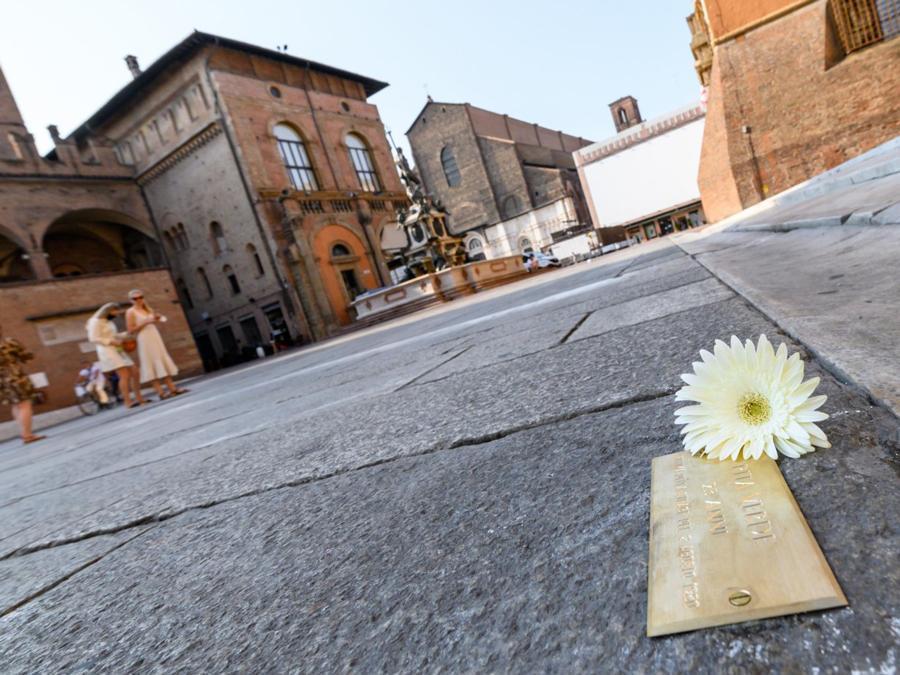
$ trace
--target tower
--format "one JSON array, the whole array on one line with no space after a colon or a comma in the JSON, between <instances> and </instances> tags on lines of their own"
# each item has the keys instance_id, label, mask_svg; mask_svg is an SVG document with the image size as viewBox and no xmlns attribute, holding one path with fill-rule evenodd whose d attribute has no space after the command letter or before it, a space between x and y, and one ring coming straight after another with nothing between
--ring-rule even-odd
<instances>
[{"instance_id":1,"label":"tower","mask_svg":"<svg viewBox=\"0 0 900 675\"><path fill-rule=\"evenodd\" d=\"M0 69L0 159L23 159L23 144L27 143L28 133L18 107L1 68Z\"/></svg>"},{"instance_id":2,"label":"tower","mask_svg":"<svg viewBox=\"0 0 900 675\"><path fill-rule=\"evenodd\" d=\"M634 97L629 95L621 98L609 104L610 109L615 125L616 131L619 132L643 122L640 113L637 101Z\"/></svg>"}]
</instances>

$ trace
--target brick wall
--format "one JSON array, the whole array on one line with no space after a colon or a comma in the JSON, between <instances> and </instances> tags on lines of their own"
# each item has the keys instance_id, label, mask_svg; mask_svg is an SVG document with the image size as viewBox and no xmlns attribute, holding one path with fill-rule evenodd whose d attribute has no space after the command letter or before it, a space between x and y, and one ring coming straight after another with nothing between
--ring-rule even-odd
<instances>
[{"instance_id":1,"label":"brick wall","mask_svg":"<svg viewBox=\"0 0 900 675\"><path fill-rule=\"evenodd\" d=\"M380 239L376 230L392 202L406 200L377 107L364 100L357 84L330 76L318 82L318 90L308 90L280 81L267 81L242 73L216 71L214 75L215 84L252 191L262 197L258 211L276 251L284 217L290 218L292 240L281 243L292 251L292 263L281 262L287 279L298 287L298 312L306 313L304 337L323 337L350 322L345 294L336 269L324 255L334 243L343 243L360 255L354 272L361 287L381 286L389 277L380 249L370 244ZM276 124L287 124L301 135L320 190L307 195L292 190L273 132ZM349 155L346 139L349 133L361 137L366 144L382 190L374 196L364 191ZM338 232L331 225L343 226L348 242L332 241L327 234ZM275 202L284 188L291 192L291 198L284 201L285 212ZM314 201L316 207L303 211L307 198ZM369 200L357 201L355 195L365 195ZM340 210L336 211L335 201L340 202Z\"/></svg>"},{"instance_id":2,"label":"brick wall","mask_svg":"<svg viewBox=\"0 0 900 675\"><path fill-rule=\"evenodd\" d=\"M441 199L450 212L449 227L453 233L460 233L472 228L501 220L479 148L464 105L434 103L427 106L407 134L417 167L429 192ZM461 183L454 187L449 186L443 172L440 157L441 148L448 146L452 149L460 173Z\"/></svg>"},{"instance_id":3,"label":"brick wall","mask_svg":"<svg viewBox=\"0 0 900 675\"><path fill-rule=\"evenodd\" d=\"M900 89L900 39L882 42L835 61L832 28L826 17L826 0L819 0L717 46L715 53L699 179L704 208L708 218L713 222L833 167L896 136L900 119L896 92ZM750 128L750 134L741 132L744 125Z\"/></svg>"},{"instance_id":4,"label":"brick wall","mask_svg":"<svg viewBox=\"0 0 900 675\"><path fill-rule=\"evenodd\" d=\"M70 278L43 282L0 286L0 316L2 320L2 335L19 339L36 358L26 365L28 373L45 372L49 381L48 400L35 408L40 413L74 404L74 382L83 359L96 360L96 352L88 345L84 323L102 303L114 301L126 303L128 290L140 287L153 308L168 317L168 321L159 327L171 355L180 369L180 377L202 373L202 367L191 333L177 297L171 277L167 270L145 270L113 274ZM10 409L6 407L0 411L0 421L11 420Z\"/></svg>"},{"instance_id":5,"label":"brick wall","mask_svg":"<svg viewBox=\"0 0 900 675\"><path fill-rule=\"evenodd\" d=\"M484 166L495 195L500 205L500 218L506 219L517 215L531 208L532 203L529 197L529 191L517 151L517 146L511 142L495 140L483 137L478 139L484 159Z\"/></svg>"},{"instance_id":6,"label":"brick wall","mask_svg":"<svg viewBox=\"0 0 900 675\"><path fill-rule=\"evenodd\" d=\"M230 323L235 335L241 336L239 321L254 317L262 335L268 336L270 329L261 308L282 299L279 282L268 254L268 242L261 236L226 137L219 127L202 145L198 145L182 159L145 183L144 188L161 230L169 233L182 226L190 244L185 248L176 237L164 239L174 278L182 280L190 295L191 303L184 308L195 333L208 332L219 357L225 354L224 346L218 343L215 328ZM225 246L217 253L211 243L210 225L214 221L219 223L224 234ZM223 270L226 265L230 267L240 286L240 292L235 294ZM211 298L197 269L203 269L213 291ZM252 253L247 251L251 245L262 265L261 275Z\"/></svg>"},{"instance_id":7,"label":"brick wall","mask_svg":"<svg viewBox=\"0 0 900 675\"><path fill-rule=\"evenodd\" d=\"M585 140L469 105L429 102L407 133L416 163L429 192L440 198L450 211L449 225L452 232L461 233L480 226L491 225L567 195L574 197L579 216L588 219L588 213L571 152L588 144ZM452 148L461 176L461 185L453 187L448 185L441 166L440 153L443 147Z\"/></svg>"},{"instance_id":8,"label":"brick wall","mask_svg":"<svg viewBox=\"0 0 900 675\"><path fill-rule=\"evenodd\" d=\"M793 0L755 0L751 2L747 0L705 0L707 18L714 38L719 38L723 36L785 9L803 1Z\"/></svg>"},{"instance_id":9,"label":"brick wall","mask_svg":"<svg viewBox=\"0 0 900 675\"><path fill-rule=\"evenodd\" d=\"M281 189L289 184L273 133L274 124L286 123L295 128L304 141L321 190L360 191L360 185L350 161L345 142L346 134L353 132L361 136L370 149L380 181L386 192L402 191L382 124L376 106L354 98L278 84L278 97L271 93L272 82L227 72L215 72L214 78L252 184L258 189Z\"/></svg>"}]
</instances>

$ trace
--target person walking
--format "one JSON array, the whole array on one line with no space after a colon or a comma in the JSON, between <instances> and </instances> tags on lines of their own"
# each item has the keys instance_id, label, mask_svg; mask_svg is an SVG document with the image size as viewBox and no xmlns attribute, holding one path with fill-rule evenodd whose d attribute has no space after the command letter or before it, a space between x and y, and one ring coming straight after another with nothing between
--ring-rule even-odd
<instances>
[{"instance_id":1,"label":"person walking","mask_svg":"<svg viewBox=\"0 0 900 675\"><path fill-rule=\"evenodd\" d=\"M45 438L45 435L37 435L32 432L33 403L37 396L37 392L28 376L23 372L22 365L33 358L33 354L27 351L19 341L11 337L3 338L0 328L0 403L12 406L12 414L20 429L20 434L24 443L28 444Z\"/></svg>"},{"instance_id":2,"label":"person walking","mask_svg":"<svg viewBox=\"0 0 900 675\"><path fill-rule=\"evenodd\" d=\"M127 408L148 403L143 399L140 383L134 382L134 400L132 402L131 387L134 363L124 350L123 344L129 337L128 333L118 331L112 319L121 313L121 308L118 303L107 303L100 307L86 324L89 341L95 345L100 369L105 373L115 372L117 374L119 391Z\"/></svg>"},{"instance_id":3,"label":"person walking","mask_svg":"<svg viewBox=\"0 0 900 675\"><path fill-rule=\"evenodd\" d=\"M126 320L128 331L136 336L138 357L140 365L140 380L142 384L151 382L161 400L187 392L186 389L176 388L172 379L179 371L166 349L164 342L156 324L166 322L166 317L154 312L146 302L142 292L136 289L129 292L129 298L133 304L126 313ZM162 383L164 381L168 392L163 392Z\"/></svg>"}]
</instances>

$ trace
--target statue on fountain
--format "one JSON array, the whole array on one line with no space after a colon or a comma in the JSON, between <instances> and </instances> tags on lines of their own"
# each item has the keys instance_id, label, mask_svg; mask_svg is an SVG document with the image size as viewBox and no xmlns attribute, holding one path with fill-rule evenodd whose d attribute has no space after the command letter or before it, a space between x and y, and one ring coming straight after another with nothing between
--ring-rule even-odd
<instances>
[{"instance_id":1,"label":"statue on fountain","mask_svg":"<svg viewBox=\"0 0 900 675\"><path fill-rule=\"evenodd\" d=\"M406 234L407 246L399 251L399 255L415 277L448 267L465 264L466 254L462 238L450 234L447 228L447 219L450 214L440 201L425 192L421 177L410 165L401 148L398 147L396 165L411 204L406 208L397 210L398 227L402 228Z\"/></svg>"}]
</instances>

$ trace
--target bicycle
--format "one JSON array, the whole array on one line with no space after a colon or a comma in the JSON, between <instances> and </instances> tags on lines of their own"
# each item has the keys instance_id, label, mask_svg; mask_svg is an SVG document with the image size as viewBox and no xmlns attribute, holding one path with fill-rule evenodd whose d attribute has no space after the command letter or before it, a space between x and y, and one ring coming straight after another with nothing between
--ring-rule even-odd
<instances>
[{"instance_id":1,"label":"bicycle","mask_svg":"<svg viewBox=\"0 0 900 675\"><path fill-rule=\"evenodd\" d=\"M80 385L75 385L76 403L82 413L89 416L97 414L102 408L98 399L84 387Z\"/></svg>"}]
</instances>

